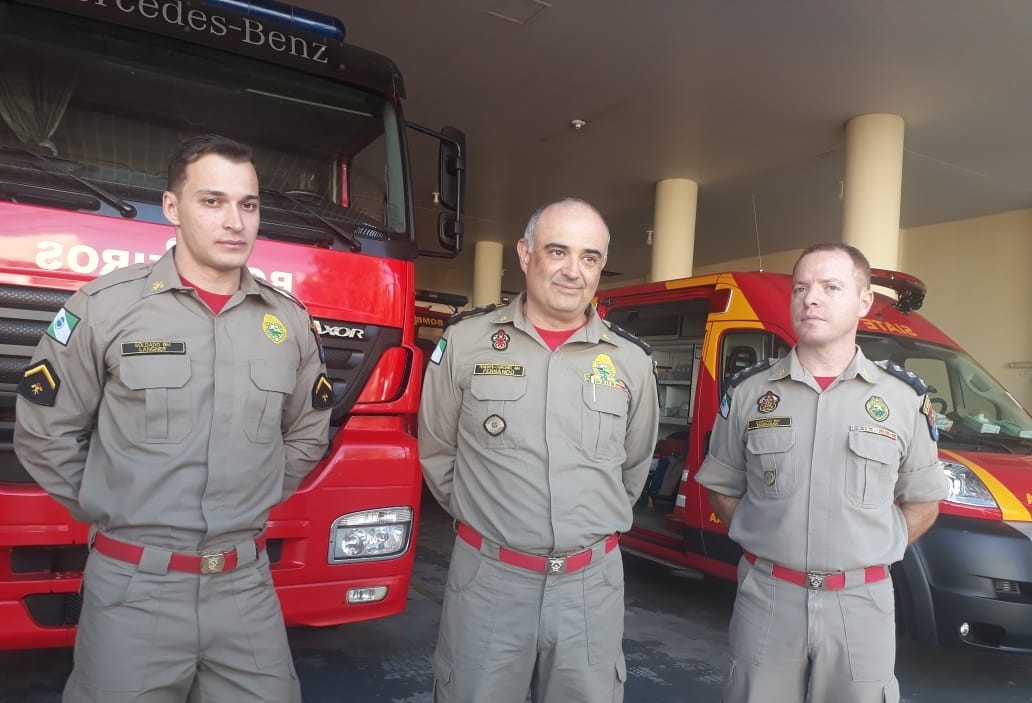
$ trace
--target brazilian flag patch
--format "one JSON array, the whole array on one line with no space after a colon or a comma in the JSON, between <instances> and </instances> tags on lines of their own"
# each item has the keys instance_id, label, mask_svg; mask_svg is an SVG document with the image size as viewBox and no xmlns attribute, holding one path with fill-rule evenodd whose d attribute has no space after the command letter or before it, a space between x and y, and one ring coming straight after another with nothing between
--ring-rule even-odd
<instances>
[{"instance_id":1,"label":"brazilian flag patch","mask_svg":"<svg viewBox=\"0 0 1032 703\"><path fill-rule=\"evenodd\" d=\"M333 405L333 387L331 382L325 373L321 373L316 380L312 392L312 407L315 409L330 409Z\"/></svg>"},{"instance_id":2,"label":"brazilian flag patch","mask_svg":"<svg viewBox=\"0 0 1032 703\"><path fill-rule=\"evenodd\" d=\"M17 388L18 393L28 400L39 405L53 407L55 403L58 390L60 386L60 380L49 361L43 359L25 370Z\"/></svg>"}]
</instances>

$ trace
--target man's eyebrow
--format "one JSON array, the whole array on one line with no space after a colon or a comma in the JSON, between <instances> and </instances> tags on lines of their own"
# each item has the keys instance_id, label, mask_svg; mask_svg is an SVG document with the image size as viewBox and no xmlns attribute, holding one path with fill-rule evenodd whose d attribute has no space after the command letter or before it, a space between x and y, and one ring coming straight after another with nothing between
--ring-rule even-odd
<instances>
[{"instance_id":1,"label":"man's eyebrow","mask_svg":"<svg viewBox=\"0 0 1032 703\"><path fill-rule=\"evenodd\" d=\"M570 251L569 245L558 243L549 243L544 245L544 248L549 249L558 249L564 251ZM593 248L583 250L583 254L593 254L599 257L603 257L603 253L599 250Z\"/></svg>"},{"instance_id":2,"label":"man's eyebrow","mask_svg":"<svg viewBox=\"0 0 1032 703\"><path fill-rule=\"evenodd\" d=\"M203 196L226 197L227 193L222 190L203 188L196 191L196 195ZM258 194L249 193L251 194L246 194L240 199L247 201L256 201L261 199Z\"/></svg>"}]
</instances>

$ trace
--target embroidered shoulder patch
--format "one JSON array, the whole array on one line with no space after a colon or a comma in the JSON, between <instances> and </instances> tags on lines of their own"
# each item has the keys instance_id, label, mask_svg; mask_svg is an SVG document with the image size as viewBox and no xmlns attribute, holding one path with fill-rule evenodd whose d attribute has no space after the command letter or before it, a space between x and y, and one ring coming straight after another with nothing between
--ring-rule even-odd
<instances>
[{"instance_id":1,"label":"embroidered shoulder patch","mask_svg":"<svg viewBox=\"0 0 1032 703\"><path fill-rule=\"evenodd\" d=\"M82 319L62 307L58 312L46 331L47 335L63 346L66 346L74 330Z\"/></svg>"},{"instance_id":2,"label":"embroidered shoulder patch","mask_svg":"<svg viewBox=\"0 0 1032 703\"><path fill-rule=\"evenodd\" d=\"M25 370L17 388L17 392L29 401L42 406L53 407L55 403L58 390L61 382L56 372L48 360L43 359Z\"/></svg>"},{"instance_id":3,"label":"embroidered shoulder patch","mask_svg":"<svg viewBox=\"0 0 1032 703\"><path fill-rule=\"evenodd\" d=\"M315 409L330 409L333 405L333 387L331 382L325 373L321 373L317 378L313 387L312 394L312 407Z\"/></svg>"}]
</instances>

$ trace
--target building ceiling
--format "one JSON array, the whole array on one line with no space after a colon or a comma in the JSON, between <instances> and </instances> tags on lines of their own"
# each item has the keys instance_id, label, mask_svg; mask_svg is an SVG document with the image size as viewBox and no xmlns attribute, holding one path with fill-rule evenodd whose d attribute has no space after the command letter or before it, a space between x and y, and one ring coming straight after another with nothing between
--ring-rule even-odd
<instances>
[{"instance_id":1,"label":"building ceiling","mask_svg":"<svg viewBox=\"0 0 1032 703\"><path fill-rule=\"evenodd\" d=\"M906 122L901 226L912 227L1032 206L1032 72L1028 68L1032 4L1024 0L783 0L320 0L298 0L302 6L341 17L347 28L347 41L392 57L406 78L406 118L430 126L454 125L466 131L469 151L466 252L453 262L431 260L425 265L451 267L457 275L469 275L474 241L490 238L507 244L503 289L519 290L522 280L512 251L529 214L541 204L562 196L582 197L600 208L613 234L608 268L630 279L646 276L651 261L645 235L652 226L655 182L665 178L689 178L700 183L695 265L800 247L813 241L840 238L845 122L853 116L876 112L898 113ZM413 136L418 218L427 247L434 239L433 204L436 145ZM587 122L580 130L571 126L572 119Z\"/></svg>"}]
</instances>

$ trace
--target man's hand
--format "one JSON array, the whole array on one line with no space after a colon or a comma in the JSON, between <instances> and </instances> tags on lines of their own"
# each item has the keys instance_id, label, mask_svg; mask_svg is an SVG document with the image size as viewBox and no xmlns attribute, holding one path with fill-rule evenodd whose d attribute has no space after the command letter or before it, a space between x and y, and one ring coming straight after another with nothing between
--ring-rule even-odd
<instances>
[{"instance_id":1,"label":"man's hand","mask_svg":"<svg viewBox=\"0 0 1032 703\"><path fill-rule=\"evenodd\" d=\"M938 515L938 501L931 502L911 503L902 503L900 507L906 523L908 534L908 545L913 543L933 525Z\"/></svg>"},{"instance_id":2,"label":"man's hand","mask_svg":"<svg viewBox=\"0 0 1032 703\"><path fill-rule=\"evenodd\" d=\"M741 499L732 497L711 490L707 493L710 504L717 516L725 525L729 530L734 513Z\"/></svg>"}]
</instances>

